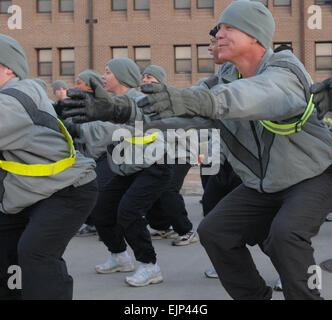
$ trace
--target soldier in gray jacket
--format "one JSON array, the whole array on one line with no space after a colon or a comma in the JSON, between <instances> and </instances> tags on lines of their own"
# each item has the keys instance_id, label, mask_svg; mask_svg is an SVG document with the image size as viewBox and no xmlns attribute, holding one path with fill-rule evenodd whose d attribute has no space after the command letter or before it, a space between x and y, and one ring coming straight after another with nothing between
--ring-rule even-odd
<instances>
[{"instance_id":1,"label":"soldier in gray jacket","mask_svg":"<svg viewBox=\"0 0 332 320\"><path fill-rule=\"evenodd\" d=\"M210 126L220 129L225 155L243 183L219 203L201 223L198 230L201 242L205 248L225 289L235 299L271 299L272 291L259 274L246 246L261 244L279 273L286 299L321 299L318 288L310 282L311 270L316 266L310 239L317 234L327 214L332 208L332 135L324 121L318 120L310 92L310 78L301 62L288 50L274 54L270 48L275 28L273 16L265 6L255 1L234 1L223 12L218 24L220 29L217 35L220 56L227 60L218 73L219 84L209 90L198 87L179 89L170 86L153 84L141 87L148 96L138 103L146 114L150 114L156 127L175 124L178 118L162 120L160 118L201 116L211 120ZM84 102L85 108L76 108L76 116L104 120L116 117L118 121L123 121L130 114L132 107L120 101L109 98L98 111ZM196 121L196 127L202 127Z\"/></svg>"},{"instance_id":2,"label":"soldier in gray jacket","mask_svg":"<svg viewBox=\"0 0 332 320\"><path fill-rule=\"evenodd\" d=\"M19 43L13 38L0 34L0 151L0 243L0 299L21 299L21 289L23 299L72 299L73 281L67 272L66 265L62 257L68 243L74 235L93 207L97 196L96 175L94 171L95 162L75 152L71 138L57 117L43 87L36 80L27 80L28 68L25 54ZM18 279L15 286L10 285L11 281L8 281L12 268L18 265L22 273L22 284Z\"/></svg>"},{"instance_id":3,"label":"soldier in gray jacket","mask_svg":"<svg viewBox=\"0 0 332 320\"><path fill-rule=\"evenodd\" d=\"M127 242L134 252L136 260L140 263L135 275L126 277L126 282L132 286L143 286L164 281L156 259L156 255L147 226L146 215L168 185L171 177L171 167L166 164L150 163L144 162L138 164L135 160L135 151L133 162L129 163L118 163L114 158L113 154L121 145L121 141L112 140L116 130L128 128L134 132L133 126L135 120L142 120L142 112L136 108L136 101L145 96L135 89L140 86L141 76L138 66L131 60L127 58L119 58L111 60L107 63L103 77L104 83L104 89L97 84L93 84L94 94L98 95L103 94L106 100L113 93L115 99L124 99L134 108L126 120L126 125L120 125L109 122L100 123L96 122L83 123L76 128L79 136L84 138L87 145L100 146L107 146L109 164L114 175L105 188L100 193L98 204L94 210L94 221L99 235L111 254L105 263L100 264L95 267L97 273L104 274L118 272L129 272L135 269L134 263L127 251ZM99 104L94 102L93 97L86 96L94 107L98 108ZM130 148L135 144L135 138L126 144ZM109 121L118 122L116 112L115 117ZM80 93L73 92L68 94L72 96ZM121 118L121 109L118 114Z\"/></svg>"}]
</instances>

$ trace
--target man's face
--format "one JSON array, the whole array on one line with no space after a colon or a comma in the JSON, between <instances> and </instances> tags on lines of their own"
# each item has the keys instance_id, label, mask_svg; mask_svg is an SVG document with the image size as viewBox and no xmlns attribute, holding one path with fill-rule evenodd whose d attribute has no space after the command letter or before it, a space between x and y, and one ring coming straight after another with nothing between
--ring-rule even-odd
<instances>
[{"instance_id":1,"label":"man's face","mask_svg":"<svg viewBox=\"0 0 332 320\"><path fill-rule=\"evenodd\" d=\"M55 95L58 100L63 100L67 98L67 90L64 88L58 88L57 90L56 88Z\"/></svg>"},{"instance_id":2,"label":"man's face","mask_svg":"<svg viewBox=\"0 0 332 320\"><path fill-rule=\"evenodd\" d=\"M153 76L148 74L144 74L142 78L142 84L148 84L155 83L159 83L159 81Z\"/></svg>"},{"instance_id":3,"label":"man's face","mask_svg":"<svg viewBox=\"0 0 332 320\"><path fill-rule=\"evenodd\" d=\"M209 52L213 58L215 64L221 65L222 64L225 62L223 59L219 59L219 53L218 49L217 40L215 37L211 36L210 37L210 43L208 49Z\"/></svg>"},{"instance_id":4,"label":"man's face","mask_svg":"<svg viewBox=\"0 0 332 320\"><path fill-rule=\"evenodd\" d=\"M92 91L92 88L87 85L86 82L79 78L78 77L75 81L75 83L74 88L79 90Z\"/></svg>"},{"instance_id":5,"label":"man's face","mask_svg":"<svg viewBox=\"0 0 332 320\"><path fill-rule=\"evenodd\" d=\"M104 81L104 87L106 91L111 92L115 92L116 88L117 88L121 85L111 70L106 66L104 76L103 74L102 78Z\"/></svg>"},{"instance_id":6,"label":"man's face","mask_svg":"<svg viewBox=\"0 0 332 320\"><path fill-rule=\"evenodd\" d=\"M256 40L243 32L229 25L225 24L220 24L220 28L216 36L218 43L218 59L225 61L236 62L244 56L248 51L253 43L257 42Z\"/></svg>"}]
</instances>

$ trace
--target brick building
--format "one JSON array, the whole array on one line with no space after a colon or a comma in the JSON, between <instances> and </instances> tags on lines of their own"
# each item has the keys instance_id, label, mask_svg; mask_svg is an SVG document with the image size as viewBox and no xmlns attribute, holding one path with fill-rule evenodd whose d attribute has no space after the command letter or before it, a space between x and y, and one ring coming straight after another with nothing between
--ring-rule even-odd
<instances>
[{"instance_id":1,"label":"brick building","mask_svg":"<svg viewBox=\"0 0 332 320\"><path fill-rule=\"evenodd\" d=\"M106 62L113 57L126 56L136 61L142 68L149 63L160 65L167 71L169 83L181 87L189 86L197 82L198 78L207 77L214 73L215 67L207 52L209 40L208 32L216 24L223 9L229 4L231 0L24 0L0 0L0 31L17 39L23 46L28 56L31 77L40 77L50 84L57 79L62 79L72 85L76 74L88 68L93 68L102 74ZM274 46L283 43L291 43L294 48L294 52L303 62L316 82L332 75L332 0L260 0L270 9L276 20L277 28L274 40ZM12 28L19 25L20 14L23 16L18 30ZM11 13L7 13L9 5L13 5Z\"/></svg>"}]
</instances>

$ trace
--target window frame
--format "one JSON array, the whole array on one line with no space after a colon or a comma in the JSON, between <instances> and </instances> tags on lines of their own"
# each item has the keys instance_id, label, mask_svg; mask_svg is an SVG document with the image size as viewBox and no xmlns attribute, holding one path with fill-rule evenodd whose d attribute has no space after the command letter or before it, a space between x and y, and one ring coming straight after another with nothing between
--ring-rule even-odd
<instances>
[{"instance_id":1,"label":"window frame","mask_svg":"<svg viewBox=\"0 0 332 320\"><path fill-rule=\"evenodd\" d=\"M176 56L176 48L183 47L189 47L191 50L190 52L192 53L192 48L192 46L190 45L174 45L174 70L175 74L191 74L193 73L192 66L192 55L191 53L191 55L190 59L177 59ZM178 72L177 69L177 64L176 62L180 60L181 61L190 60L191 64L191 68L190 72Z\"/></svg>"},{"instance_id":2,"label":"window frame","mask_svg":"<svg viewBox=\"0 0 332 320\"><path fill-rule=\"evenodd\" d=\"M60 67L59 72L60 76L75 76L75 48L59 48L60 62ZM65 50L73 50L74 54L74 60L72 61L62 61L62 52ZM74 73L68 74L63 73L63 64L66 63L73 63L73 72Z\"/></svg>"},{"instance_id":3,"label":"window frame","mask_svg":"<svg viewBox=\"0 0 332 320\"><path fill-rule=\"evenodd\" d=\"M49 62L41 62L40 59L40 55L41 51L50 51L52 56L52 48L37 48L37 73L39 77L51 77L53 73L52 71L53 65L52 57L51 59ZM50 74L43 74L42 75L40 66L43 64L49 64L51 66L50 70Z\"/></svg>"},{"instance_id":4,"label":"window frame","mask_svg":"<svg viewBox=\"0 0 332 320\"><path fill-rule=\"evenodd\" d=\"M199 48L202 47L207 47L208 49L209 45L207 44L199 44L196 46L197 50L197 73L198 73L215 74L215 64L212 56L211 56L208 58L200 58L199 55ZM213 69L212 67L211 71L206 72L204 71L200 71L200 61L212 61L212 63Z\"/></svg>"},{"instance_id":5,"label":"window frame","mask_svg":"<svg viewBox=\"0 0 332 320\"><path fill-rule=\"evenodd\" d=\"M328 71L332 70L332 41L318 41L320 42L315 42L315 70L318 71ZM317 44L330 44L331 50L331 55L325 56L322 55L318 56L317 55ZM331 61L331 66L328 68L318 68L317 59L320 57L330 57Z\"/></svg>"}]
</instances>

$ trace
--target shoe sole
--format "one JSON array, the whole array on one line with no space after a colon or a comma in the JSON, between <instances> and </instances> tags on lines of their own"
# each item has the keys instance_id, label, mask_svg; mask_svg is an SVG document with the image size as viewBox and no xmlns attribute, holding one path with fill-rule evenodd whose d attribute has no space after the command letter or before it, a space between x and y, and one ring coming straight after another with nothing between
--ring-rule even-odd
<instances>
[{"instance_id":1,"label":"shoe sole","mask_svg":"<svg viewBox=\"0 0 332 320\"><path fill-rule=\"evenodd\" d=\"M129 266L124 268L122 267L117 268L110 270L97 270L99 269L95 268L96 273L99 274L109 274L119 272L131 272L135 270L135 267L129 267Z\"/></svg>"},{"instance_id":2,"label":"shoe sole","mask_svg":"<svg viewBox=\"0 0 332 320\"><path fill-rule=\"evenodd\" d=\"M84 237L95 236L98 234L96 233L90 233L86 234L77 234L74 236L79 237Z\"/></svg>"},{"instance_id":3,"label":"shoe sole","mask_svg":"<svg viewBox=\"0 0 332 320\"><path fill-rule=\"evenodd\" d=\"M185 241L177 243L174 243L173 241L172 245L175 246L184 246L194 243L198 242L198 239L196 238L195 238Z\"/></svg>"},{"instance_id":4,"label":"shoe sole","mask_svg":"<svg viewBox=\"0 0 332 320\"><path fill-rule=\"evenodd\" d=\"M214 279L218 279L219 278L217 274L213 275L209 274L205 272L204 273L207 278Z\"/></svg>"},{"instance_id":5,"label":"shoe sole","mask_svg":"<svg viewBox=\"0 0 332 320\"><path fill-rule=\"evenodd\" d=\"M126 279L125 278L125 282L129 285L133 287L140 287L147 286L151 284L157 284L163 282L163 278L162 276L158 276L158 277L151 279L145 283L139 284L131 282Z\"/></svg>"}]
</instances>

